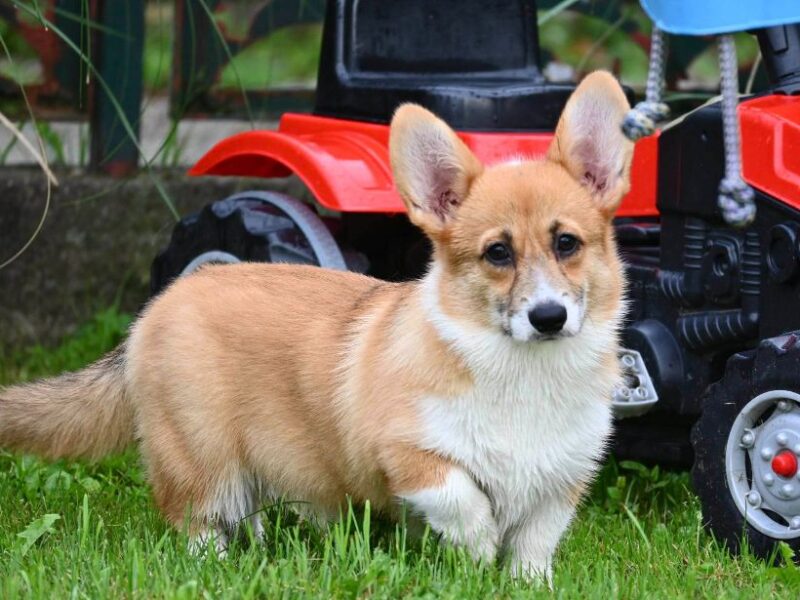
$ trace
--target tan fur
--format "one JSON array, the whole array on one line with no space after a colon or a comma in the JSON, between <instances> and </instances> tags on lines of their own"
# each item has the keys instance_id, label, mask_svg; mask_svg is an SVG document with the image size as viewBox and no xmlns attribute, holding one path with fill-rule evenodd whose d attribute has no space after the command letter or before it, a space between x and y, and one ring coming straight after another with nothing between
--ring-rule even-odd
<instances>
[{"instance_id":1,"label":"tan fur","mask_svg":"<svg viewBox=\"0 0 800 600\"><path fill-rule=\"evenodd\" d=\"M572 505L577 507L580 503L586 494L588 487L587 482L583 481L578 481L569 489L568 494L568 500Z\"/></svg>"},{"instance_id":2,"label":"tan fur","mask_svg":"<svg viewBox=\"0 0 800 600\"><path fill-rule=\"evenodd\" d=\"M125 392L124 373L124 345L89 367L76 374L69 373L44 381L0 390L0 447L19 449L49 458L67 457L96 459L121 449L133 439L134 409Z\"/></svg>"},{"instance_id":3,"label":"tan fur","mask_svg":"<svg viewBox=\"0 0 800 600\"><path fill-rule=\"evenodd\" d=\"M50 456L102 456L131 440L134 421L158 506L172 523L180 527L190 506L193 530L210 520L214 501L231 481L254 480L291 499L309 502L334 515L348 495L357 502L369 499L377 509L392 510L397 494L441 485L454 463L417 445L422 428L416 402L421 397L453 398L471 389L473 378L462 357L443 341L426 316L421 283L387 284L364 276L291 265L241 264L209 267L176 282L152 302L133 326L120 369L110 357L75 375L0 391L0 445ZM548 160L484 167L445 124L417 106L401 108L392 124L391 151L396 180L411 217L434 241L434 259L441 269L438 296L443 312L481 328L496 329L492 311L518 303L536 285L525 275L536 265L571 294L588 288L589 318L599 321L615 318L621 301L622 271L615 249L609 217L627 186L627 164L622 156L622 173L596 194L583 179L583 167L564 153L576 143L562 126ZM444 166L433 199L418 196L431 182L420 181L426 145L442 143L449 149L437 158ZM510 235L518 261L513 269L497 269L482 259L488 243ZM551 251L555 230L577 234L584 244L577 255L559 263ZM621 93L610 75L595 75L589 86L611 96ZM617 118L618 102L607 116ZM444 202L434 211L428 202ZM617 368L611 354L608 369Z\"/></svg>"},{"instance_id":4,"label":"tan fur","mask_svg":"<svg viewBox=\"0 0 800 600\"><path fill-rule=\"evenodd\" d=\"M187 502L202 506L204 497L220 485L220 474L244 470L278 486L288 498L307 500L335 514L347 493L359 502L369 498L377 508L389 508L392 488L404 488L414 481L435 481L436 475L414 473L403 451L417 429L410 401L421 391L434 390L447 396L469 385L469 378L419 317L412 284L387 284L354 274L328 273L314 268L274 265L241 265L234 267L211 267L174 285L165 296L148 309L132 332L130 358L131 387L136 391L143 451L150 465L157 503L176 524L182 521ZM297 298L313 298L313 302L298 302ZM436 470L434 458L427 461Z\"/></svg>"}]
</instances>

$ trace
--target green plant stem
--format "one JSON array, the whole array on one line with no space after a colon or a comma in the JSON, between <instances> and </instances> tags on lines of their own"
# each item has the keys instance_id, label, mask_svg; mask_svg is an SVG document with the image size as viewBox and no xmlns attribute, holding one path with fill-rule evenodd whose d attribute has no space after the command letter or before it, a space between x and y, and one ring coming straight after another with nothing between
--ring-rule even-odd
<instances>
[{"instance_id":1,"label":"green plant stem","mask_svg":"<svg viewBox=\"0 0 800 600\"><path fill-rule=\"evenodd\" d=\"M144 168L160 196L177 222L180 216L172 200L159 180L153 174L150 167L152 162L145 157L136 135L117 100L111 92L107 83L90 60L75 43L50 21L41 16L41 23L50 29L73 51L84 61L97 82L108 96L111 103L122 125L144 162ZM10 0L17 8L36 17L36 12L18 0Z\"/></svg>"}]
</instances>

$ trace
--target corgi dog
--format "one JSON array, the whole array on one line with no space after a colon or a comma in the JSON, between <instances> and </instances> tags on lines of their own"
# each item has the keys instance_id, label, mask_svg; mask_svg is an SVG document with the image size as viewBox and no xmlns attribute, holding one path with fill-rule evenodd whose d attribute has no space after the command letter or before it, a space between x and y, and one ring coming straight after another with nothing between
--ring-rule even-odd
<instances>
[{"instance_id":1,"label":"corgi dog","mask_svg":"<svg viewBox=\"0 0 800 600\"><path fill-rule=\"evenodd\" d=\"M263 502L276 497L305 502L322 519L335 518L348 498L396 518L405 510L422 518L442 538L489 562L501 551L516 575L550 579L554 552L596 470L611 429L611 396L618 379L618 333L624 309L624 277L614 238L612 217L628 187L632 147L619 128L629 103L612 75L597 71L584 79L567 103L546 157L485 166L444 122L420 106L405 104L396 111L390 127L390 156L395 181L411 220L431 239L433 250L429 272L417 282L391 283L356 274L303 266L255 263L209 266L176 281L142 311L122 346L80 372L0 390L0 447L54 457L98 458L138 441L155 501L165 518L177 527L188 526L193 545L204 550L211 543L222 553L232 527L249 518L257 536L265 531L256 515Z\"/></svg>"}]
</instances>

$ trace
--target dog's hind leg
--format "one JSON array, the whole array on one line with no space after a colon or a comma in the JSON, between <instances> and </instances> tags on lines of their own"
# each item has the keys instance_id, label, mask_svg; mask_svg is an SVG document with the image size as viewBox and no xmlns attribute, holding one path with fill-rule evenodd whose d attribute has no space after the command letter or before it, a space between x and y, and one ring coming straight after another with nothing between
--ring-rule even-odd
<instances>
[{"instance_id":1,"label":"dog's hind leg","mask_svg":"<svg viewBox=\"0 0 800 600\"><path fill-rule=\"evenodd\" d=\"M259 542L263 539L264 527L261 521L261 488L254 476L244 469L237 465L232 465L219 476L206 501L195 514L195 518L202 522L213 524L212 528L229 537L242 532L238 529L247 523L251 525L254 538ZM218 540L222 541L222 537L218 536Z\"/></svg>"},{"instance_id":2,"label":"dog's hind leg","mask_svg":"<svg viewBox=\"0 0 800 600\"><path fill-rule=\"evenodd\" d=\"M190 553L196 556L205 556L210 548L220 558L225 558L227 555L228 543L229 539L227 534L220 526L214 525L209 525L201 528L196 534L189 537L188 549Z\"/></svg>"},{"instance_id":3,"label":"dog's hind leg","mask_svg":"<svg viewBox=\"0 0 800 600\"><path fill-rule=\"evenodd\" d=\"M231 536L241 524L250 519L257 537L263 536L263 529L253 519L260 507L259 487L255 483L255 478L232 456L224 457L227 461L197 463L192 454L176 452L174 447L171 453L164 452L163 445L154 451L146 442L142 445L155 500L165 517L179 530L188 526L190 552L204 555L211 546L220 557L225 555Z\"/></svg>"},{"instance_id":4,"label":"dog's hind leg","mask_svg":"<svg viewBox=\"0 0 800 600\"><path fill-rule=\"evenodd\" d=\"M258 543L264 543L265 529L262 518L261 512L259 511L249 517L251 527L254 540Z\"/></svg>"},{"instance_id":5,"label":"dog's hind leg","mask_svg":"<svg viewBox=\"0 0 800 600\"><path fill-rule=\"evenodd\" d=\"M264 527L261 520L260 505L260 494L253 478L238 468L230 470L221 478L206 502L192 515L193 523L201 523L196 529L196 533L190 536L189 551L195 554L203 554L212 545L218 556L223 558L227 553L228 543L232 536L242 532L238 529L246 523L250 523L255 541L262 542L264 535Z\"/></svg>"}]
</instances>

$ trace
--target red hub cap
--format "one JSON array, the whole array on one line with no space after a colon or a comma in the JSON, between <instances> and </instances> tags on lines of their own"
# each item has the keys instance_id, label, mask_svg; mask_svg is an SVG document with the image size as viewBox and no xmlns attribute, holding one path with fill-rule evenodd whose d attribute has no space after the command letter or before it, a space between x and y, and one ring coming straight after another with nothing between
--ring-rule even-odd
<instances>
[{"instance_id":1,"label":"red hub cap","mask_svg":"<svg viewBox=\"0 0 800 600\"><path fill-rule=\"evenodd\" d=\"M798 472L798 463L796 455L792 452L788 450L784 450L776 455L773 459L771 465L773 471L779 475L786 478L792 477Z\"/></svg>"}]
</instances>

